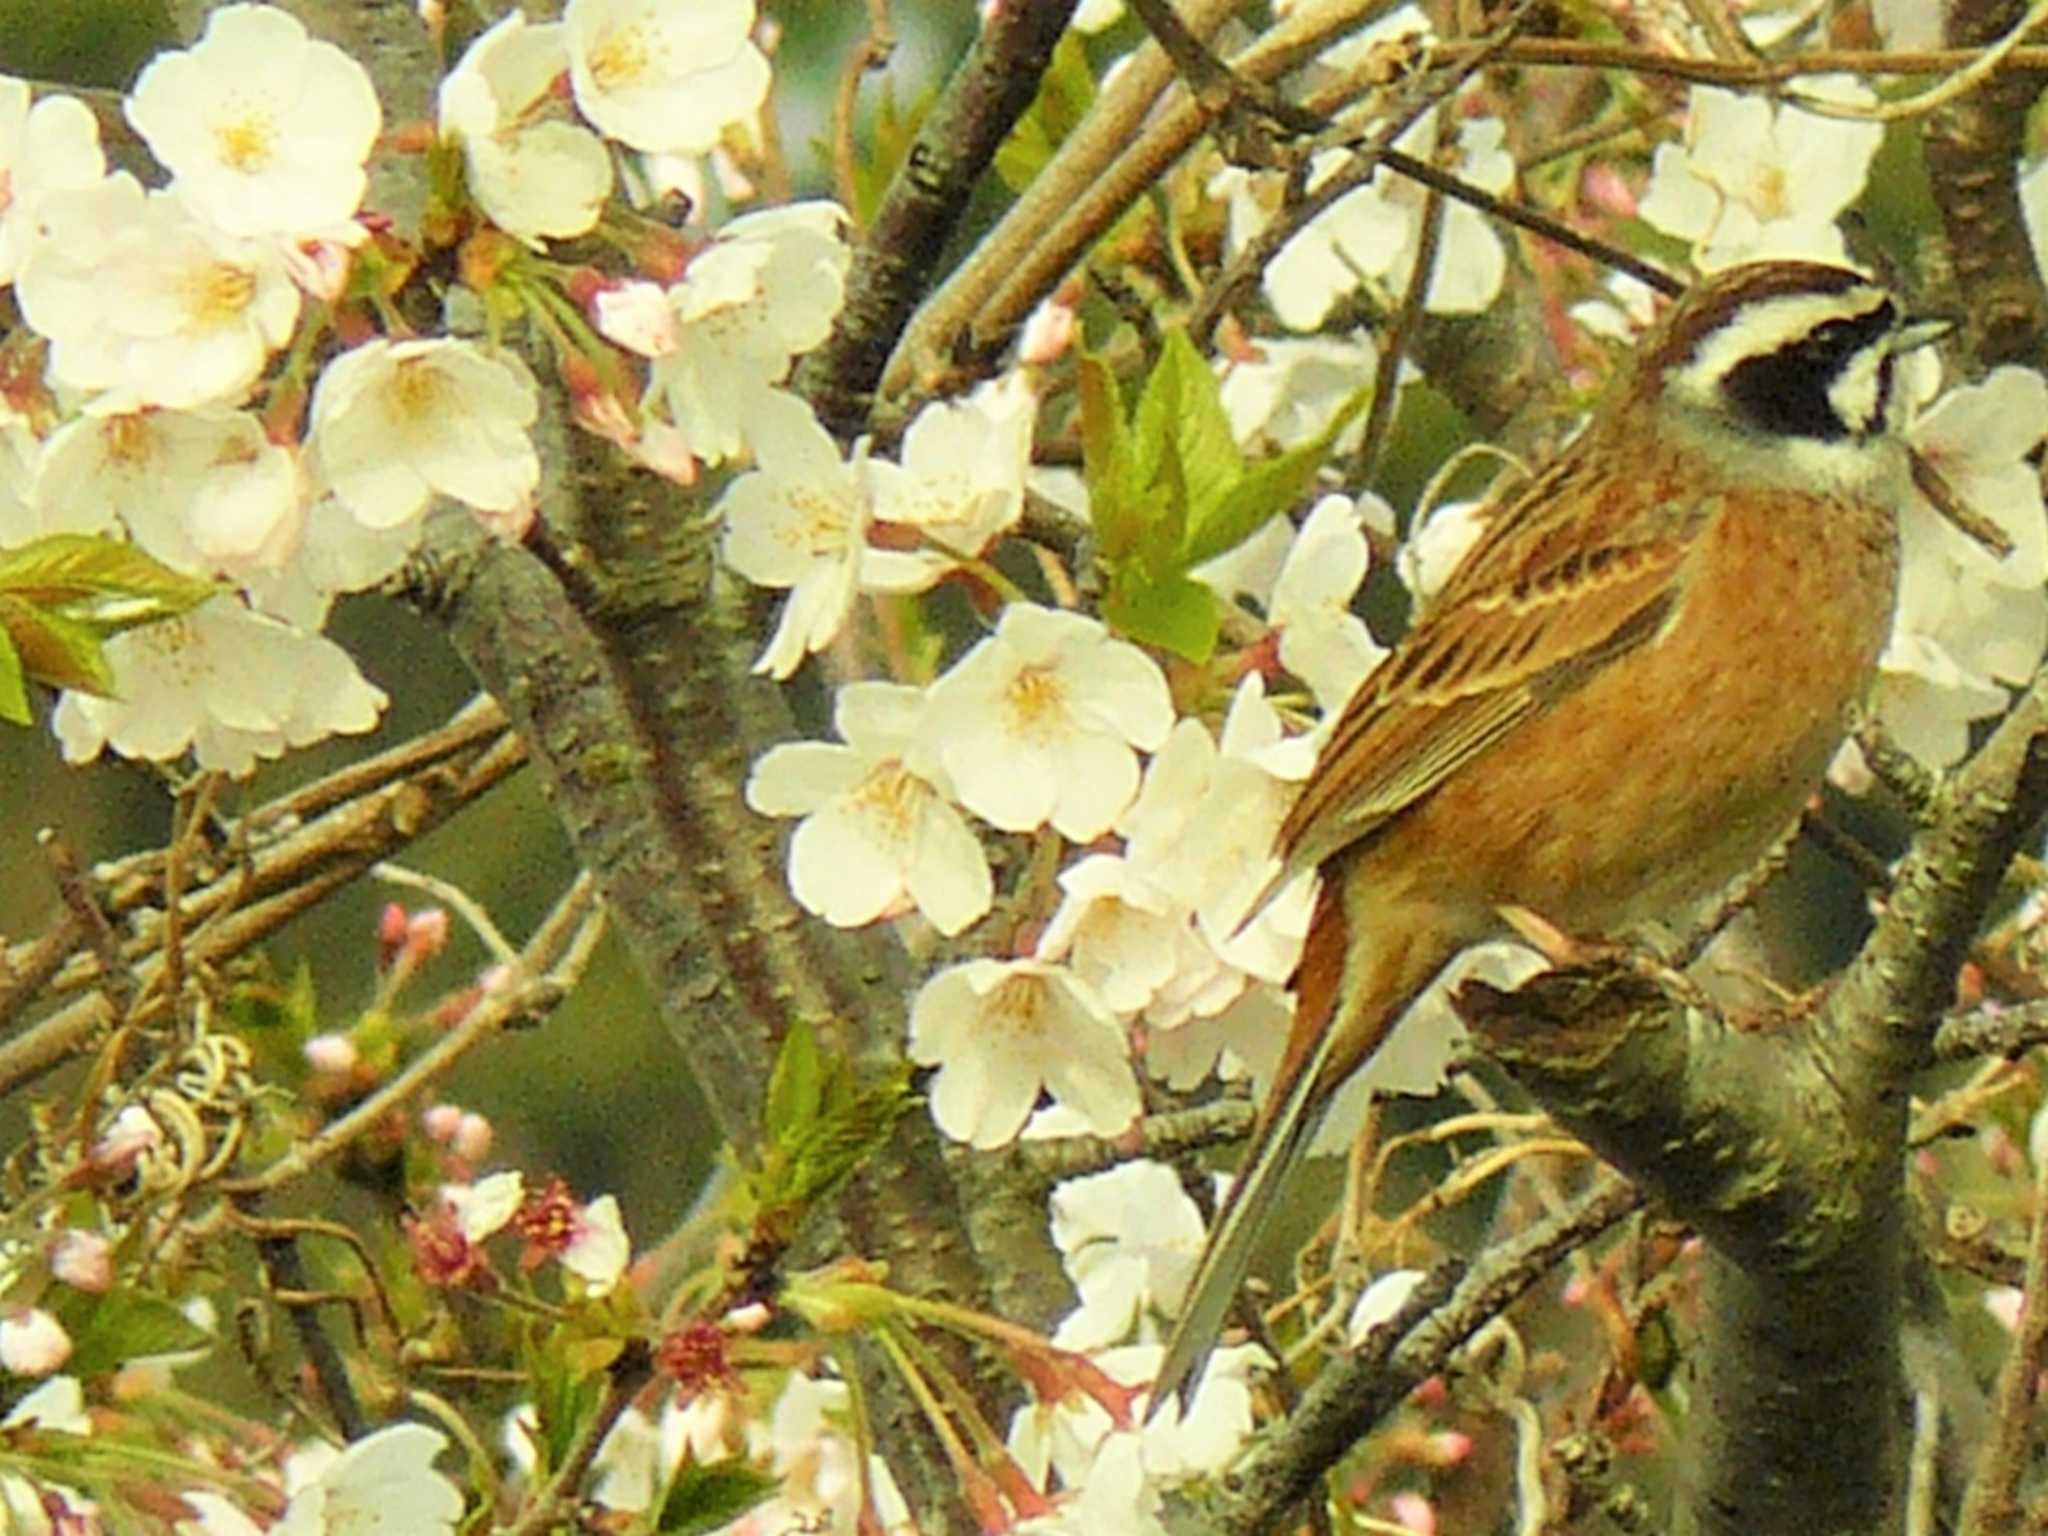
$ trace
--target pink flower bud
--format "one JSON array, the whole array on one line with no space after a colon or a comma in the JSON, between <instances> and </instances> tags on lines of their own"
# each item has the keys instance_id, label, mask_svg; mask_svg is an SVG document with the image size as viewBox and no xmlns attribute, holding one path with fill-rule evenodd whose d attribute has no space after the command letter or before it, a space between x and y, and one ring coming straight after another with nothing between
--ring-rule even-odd
<instances>
[{"instance_id":1,"label":"pink flower bud","mask_svg":"<svg viewBox=\"0 0 2048 1536\"><path fill-rule=\"evenodd\" d=\"M1412 1491L1404 1491L1393 1496L1390 1501L1390 1510L1396 1523L1420 1536L1434 1536L1438 1528L1433 1505L1420 1494Z\"/></svg>"},{"instance_id":2,"label":"pink flower bud","mask_svg":"<svg viewBox=\"0 0 2048 1536\"><path fill-rule=\"evenodd\" d=\"M681 342L678 318L665 290L653 282L630 281L607 288L596 295L593 307L597 328L607 339L643 357L654 358L672 354Z\"/></svg>"},{"instance_id":3,"label":"pink flower bud","mask_svg":"<svg viewBox=\"0 0 2048 1536\"><path fill-rule=\"evenodd\" d=\"M53 1373L69 1358L73 1346L69 1335L55 1317L40 1308L29 1307L19 1309L0 1319L0 1367L16 1375L36 1377Z\"/></svg>"},{"instance_id":4,"label":"pink flower bud","mask_svg":"<svg viewBox=\"0 0 2048 1536\"><path fill-rule=\"evenodd\" d=\"M94 1145L90 1160L96 1169L126 1171L145 1153L160 1145L163 1139L163 1131L153 1117L140 1106L130 1105L119 1112L106 1132Z\"/></svg>"},{"instance_id":5,"label":"pink flower bud","mask_svg":"<svg viewBox=\"0 0 2048 1536\"><path fill-rule=\"evenodd\" d=\"M442 1103L429 1106L422 1114L421 1121L424 1134L432 1141L443 1143L452 1141L458 1132L464 1113L458 1105Z\"/></svg>"},{"instance_id":6,"label":"pink flower bud","mask_svg":"<svg viewBox=\"0 0 2048 1536\"><path fill-rule=\"evenodd\" d=\"M435 906L411 915L406 924L405 943L415 960L423 960L439 953L446 947L450 932L450 920L445 910Z\"/></svg>"},{"instance_id":7,"label":"pink flower bud","mask_svg":"<svg viewBox=\"0 0 2048 1536\"><path fill-rule=\"evenodd\" d=\"M489 1155L494 1139L494 1128L485 1116L472 1112L462 1114L452 1140L452 1150L459 1156L473 1163L480 1162Z\"/></svg>"},{"instance_id":8,"label":"pink flower bud","mask_svg":"<svg viewBox=\"0 0 2048 1536\"><path fill-rule=\"evenodd\" d=\"M103 1235L78 1229L65 1229L56 1236L50 1251L51 1270L56 1278L75 1289L92 1294L102 1294L109 1289L112 1281L111 1244Z\"/></svg>"},{"instance_id":9,"label":"pink flower bud","mask_svg":"<svg viewBox=\"0 0 2048 1536\"><path fill-rule=\"evenodd\" d=\"M346 1075L353 1071L359 1061L359 1053L353 1041L344 1035L327 1033L310 1038L303 1047L305 1059L316 1071L337 1076Z\"/></svg>"},{"instance_id":10,"label":"pink flower bud","mask_svg":"<svg viewBox=\"0 0 2048 1536\"><path fill-rule=\"evenodd\" d=\"M1071 347L1078 330L1077 314L1071 306L1054 301L1047 301L1039 305L1026 320L1019 338L1019 361L1026 365L1043 365L1053 362Z\"/></svg>"}]
</instances>

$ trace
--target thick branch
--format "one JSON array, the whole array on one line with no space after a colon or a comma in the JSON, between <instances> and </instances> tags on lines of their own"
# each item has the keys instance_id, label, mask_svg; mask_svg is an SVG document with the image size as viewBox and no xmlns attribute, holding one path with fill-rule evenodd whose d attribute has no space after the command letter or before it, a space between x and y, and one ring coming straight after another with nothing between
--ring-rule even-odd
<instances>
[{"instance_id":1,"label":"thick branch","mask_svg":"<svg viewBox=\"0 0 2048 1536\"><path fill-rule=\"evenodd\" d=\"M2016 184L2028 111L2039 92L2038 76L2005 73L1961 100L1930 115L1923 137L1930 189L1946 231L1956 294L1969 296L1962 308L1965 352L1981 364L2034 361L2048 332L2048 299L2037 276ZM1947 8L1945 28L1949 43L1964 47L1990 44L2007 31L2027 9L2025 0L1957 0Z\"/></svg>"},{"instance_id":2,"label":"thick branch","mask_svg":"<svg viewBox=\"0 0 2048 1536\"><path fill-rule=\"evenodd\" d=\"M755 749L790 729L779 691L746 671L757 637L744 607L713 586L710 540L671 488L619 465L606 445L592 445L590 462L562 472L562 488L549 496L550 528L589 541L544 561L466 530L445 532L436 554L445 579L429 606L525 739L578 859L596 878L726 1136L744 1150L756 1144L767 1080L781 1036L793 1018L807 1018L828 1047L860 1060L899 1056L907 969L890 936L835 931L798 910L780 873L781 828L747 811L740 794ZM929 1118L912 1115L836 1202L837 1243L888 1263L893 1285L977 1305L986 1295ZM896 1381L878 1368L863 1385L877 1430L929 1531L966 1530L950 1469ZM980 1390L991 1418L1002 1406L966 1349L938 1340L955 1374ZM559 432L548 446L551 463L567 465L580 445Z\"/></svg>"},{"instance_id":3,"label":"thick branch","mask_svg":"<svg viewBox=\"0 0 2048 1536\"><path fill-rule=\"evenodd\" d=\"M859 431L866 422L874 388L912 310L930 286L941 256L975 187L1007 135L1034 99L1054 46L1070 19L1076 0L1029 0L994 9L936 105L930 110L867 231L848 278L847 297L828 340L801 363L796 384L829 428L845 436Z\"/></svg>"}]
</instances>

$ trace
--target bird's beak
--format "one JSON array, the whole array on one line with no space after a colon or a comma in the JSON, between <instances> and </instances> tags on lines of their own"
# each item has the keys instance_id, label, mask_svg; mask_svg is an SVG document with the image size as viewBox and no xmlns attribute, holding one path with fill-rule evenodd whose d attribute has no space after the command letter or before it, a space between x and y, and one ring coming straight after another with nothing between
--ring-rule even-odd
<instances>
[{"instance_id":1,"label":"bird's beak","mask_svg":"<svg viewBox=\"0 0 2048 1536\"><path fill-rule=\"evenodd\" d=\"M1888 350L1894 354L1914 351L1943 339L1957 328L1957 322L1947 319L1932 318L1908 322L1892 333Z\"/></svg>"}]
</instances>

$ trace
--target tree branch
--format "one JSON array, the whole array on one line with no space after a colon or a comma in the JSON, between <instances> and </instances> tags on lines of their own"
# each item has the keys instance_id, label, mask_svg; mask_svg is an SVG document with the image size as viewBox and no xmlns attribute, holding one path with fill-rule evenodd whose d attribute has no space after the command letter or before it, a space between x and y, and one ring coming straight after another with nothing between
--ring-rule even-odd
<instances>
[{"instance_id":1,"label":"tree branch","mask_svg":"<svg viewBox=\"0 0 2048 1536\"><path fill-rule=\"evenodd\" d=\"M799 364L795 388L810 401L827 427L844 436L857 432L867 421L874 388L906 321L927 290L972 191L1011 129L1033 101L1057 40L1070 19L1076 0L1024 0L990 10L978 37L922 125L863 239L848 277L846 299L828 340Z\"/></svg>"}]
</instances>

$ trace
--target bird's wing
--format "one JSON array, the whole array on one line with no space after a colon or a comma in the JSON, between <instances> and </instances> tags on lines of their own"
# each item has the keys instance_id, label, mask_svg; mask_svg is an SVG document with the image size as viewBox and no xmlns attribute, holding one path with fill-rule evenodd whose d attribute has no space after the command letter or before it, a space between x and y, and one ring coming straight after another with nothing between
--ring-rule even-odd
<instances>
[{"instance_id":1,"label":"bird's wing","mask_svg":"<svg viewBox=\"0 0 2048 1536\"><path fill-rule=\"evenodd\" d=\"M1290 874L1313 868L1369 835L1609 663L1655 636L1683 596L1685 557L1716 508L1710 503L1657 505L1617 526L1582 486L1547 475L1510 500L1389 658L1349 701L1280 834L1280 851Z\"/></svg>"}]
</instances>

